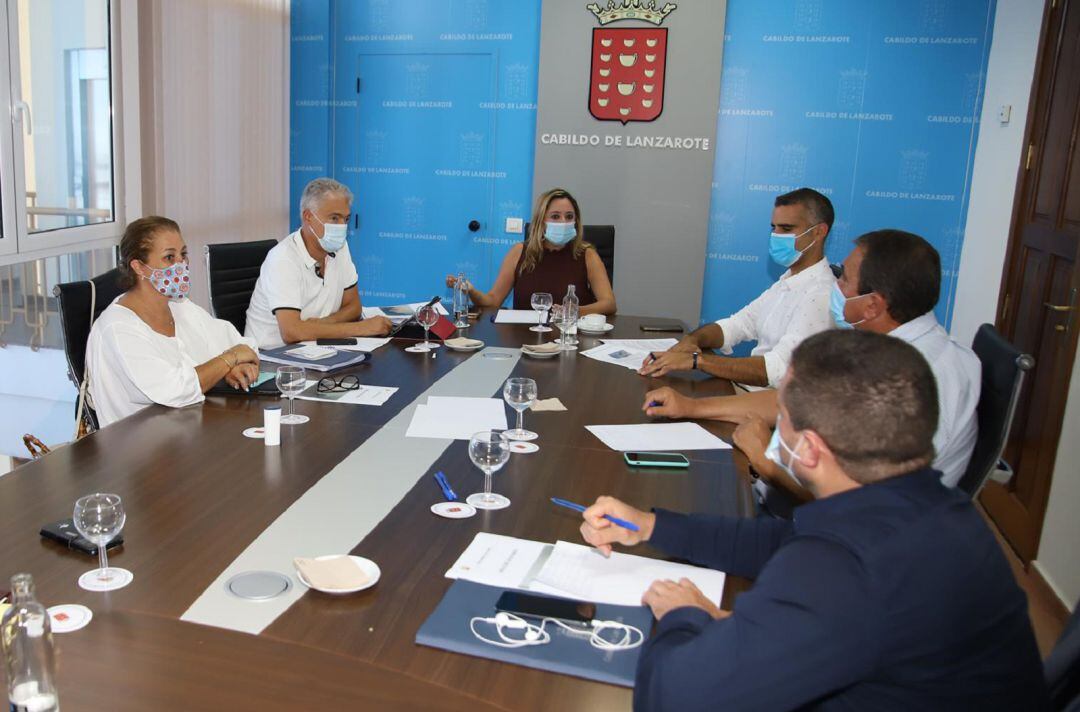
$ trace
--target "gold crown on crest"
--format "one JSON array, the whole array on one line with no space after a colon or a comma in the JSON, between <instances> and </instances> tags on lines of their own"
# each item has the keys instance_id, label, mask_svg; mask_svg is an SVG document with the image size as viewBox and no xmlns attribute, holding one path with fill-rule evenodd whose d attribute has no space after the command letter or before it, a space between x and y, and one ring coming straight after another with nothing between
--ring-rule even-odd
<instances>
[{"instance_id":1,"label":"gold crown on crest","mask_svg":"<svg viewBox=\"0 0 1080 712\"><path fill-rule=\"evenodd\" d=\"M614 22L624 20L641 20L660 25L667 16L677 8L676 3L667 3L661 8L657 8L656 0L649 0L645 3L640 0L608 0L607 7L602 9L596 2L590 4L585 7L598 18L601 26Z\"/></svg>"}]
</instances>

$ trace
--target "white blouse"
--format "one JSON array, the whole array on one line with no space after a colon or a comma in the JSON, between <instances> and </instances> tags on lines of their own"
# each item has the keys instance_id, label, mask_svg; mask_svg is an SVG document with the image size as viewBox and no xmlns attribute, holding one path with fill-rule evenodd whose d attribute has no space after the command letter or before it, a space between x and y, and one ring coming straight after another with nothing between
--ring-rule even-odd
<instances>
[{"instance_id":1,"label":"white blouse","mask_svg":"<svg viewBox=\"0 0 1080 712\"><path fill-rule=\"evenodd\" d=\"M169 305L175 324L176 337L167 337L156 332L134 312L116 301L103 311L92 327L87 346L86 358L91 401L102 428L155 403L172 407L183 407L205 401L195 368L241 342L256 350L254 340L243 338L230 322L214 318L199 306L186 299Z\"/></svg>"}]
</instances>

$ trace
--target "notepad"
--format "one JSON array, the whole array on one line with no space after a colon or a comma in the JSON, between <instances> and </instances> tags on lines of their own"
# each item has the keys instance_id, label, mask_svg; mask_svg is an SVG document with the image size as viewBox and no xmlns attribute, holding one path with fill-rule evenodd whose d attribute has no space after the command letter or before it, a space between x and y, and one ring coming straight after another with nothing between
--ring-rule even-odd
<instances>
[{"instance_id":1,"label":"notepad","mask_svg":"<svg viewBox=\"0 0 1080 712\"><path fill-rule=\"evenodd\" d=\"M671 451L725 449L731 449L730 445L695 423L687 422L676 423L655 423L620 425L595 425L585 426L588 430L610 448L619 451Z\"/></svg>"}]
</instances>

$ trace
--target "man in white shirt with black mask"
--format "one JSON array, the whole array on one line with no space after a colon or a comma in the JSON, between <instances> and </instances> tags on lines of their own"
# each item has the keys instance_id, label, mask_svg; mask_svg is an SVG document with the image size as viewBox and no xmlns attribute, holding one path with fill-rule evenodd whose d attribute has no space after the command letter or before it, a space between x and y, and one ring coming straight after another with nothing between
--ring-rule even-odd
<instances>
[{"instance_id":1,"label":"man in white shirt with black mask","mask_svg":"<svg viewBox=\"0 0 1080 712\"><path fill-rule=\"evenodd\" d=\"M759 297L731 316L703 326L686 336L673 349L648 356L638 371L642 375L660 377L672 371L700 370L750 388L775 387L787 369L792 351L805 338L832 327L829 311L829 299L835 280L825 257L825 243L834 220L834 209L827 196L809 188L801 188L776 197L772 214L769 253L772 260L788 270ZM748 358L730 357L733 346L745 341L758 342ZM713 354L711 349L721 349L724 355Z\"/></svg>"},{"instance_id":2,"label":"man in white shirt with black mask","mask_svg":"<svg viewBox=\"0 0 1080 712\"><path fill-rule=\"evenodd\" d=\"M346 240L353 196L348 187L332 178L318 178L308 183L303 192L300 203L302 225L299 230L289 235L269 252L262 266L247 313L245 335L256 340L260 348L275 348L285 344L324 338L339 338L386 335L391 329L391 321L381 316L362 320L362 307L358 289L358 277Z\"/></svg>"}]
</instances>

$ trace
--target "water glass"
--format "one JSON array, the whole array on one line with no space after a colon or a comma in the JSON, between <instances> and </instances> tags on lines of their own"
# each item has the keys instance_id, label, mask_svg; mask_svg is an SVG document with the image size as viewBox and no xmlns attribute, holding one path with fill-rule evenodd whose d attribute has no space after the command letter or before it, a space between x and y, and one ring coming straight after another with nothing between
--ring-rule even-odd
<instances>
[{"instance_id":1,"label":"water glass","mask_svg":"<svg viewBox=\"0 0 1080 712\"><path fill-rule=\"evenodd\" d=\"M484 493L476 493L468 496L465 502L479 509L486 509L490 510L506 508L511 504L507 497L492 493L492 475L506 464L510 456L510 441L499 431L481 431L473 435L469 442L468 449L470 460L484 473L485 481Z\"/></svg>"},{"instance_id":2,"label":"water glass","mask_svg":"<svg viewBox=\"0 0 1080 712\"><path fill-rule=\"evenodd\" d=\"M126 512L121 498L117 494L95 493L80 498L76 501L73 511L73 523L79 534L97 547L100 568L89 572L80 577L80 583L85 588L96 590L111 590L126 585L132 578L130 572L122 569L108 567L107 544L115 538L122 530L126 521ZM89 581L90 585L84 585L84 579Z\"/></svg>"},{"instance_id":3,"label":"water glass","mask_svg":"<svg viewBox=\"0 0 1080 712\"><path fill-rule=\"evenodd\" d=\"M425 351L430 351L440 346L440 344L429 342L429 329L436 324L439 318L439 314L436 308L431 305L425 305L419 309L416 315L417 322L424 328L425 334L425 339L423 345L419 348Z\"/></svg>"},{"instance_id":4,"label":"water glass","mask_svg":"<svg viewBox=\"0 0 1080 712\"><path fill-rule=\"evenodd\" d=\"M303 367L291 365L282 365L277 368L276 375L276 384L280 392L287 397L289 408L289 413L281 417L281 423L286 425L303 424L310 420L308 416L294 414L294 398L306 388L306 373Z\"/></svg>"},{"instance_id":5,"label":"water glass","mask_svg":"<svg viewBox=\"0 0 1080 712\"><path fill-rule=\"evenodd\" d=\"M549 293L539 292L533 294L530 301L532 308L538 312L538 321L537 325L530 327L530 331L537 332L550 332L551 328L544 325L546 313L551 309L553 302L553 296Z\"/></svg>"},{"instance_id":6,"label":"water glass","mask_svg":"<svg viewBox=\"0 0 1080 712\"><path fill-rule=\"evenodd\" d=\"M517 412L517 427L512 430L505 431L504 435L511 440L521 440L526 441L538 438L537 433L523 429L523 413L536 401L538 391L536 382L532 379L515 377L507 380L504 385L503 396L506 403Z\"/></svg>"}]
</instances>

